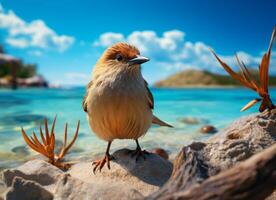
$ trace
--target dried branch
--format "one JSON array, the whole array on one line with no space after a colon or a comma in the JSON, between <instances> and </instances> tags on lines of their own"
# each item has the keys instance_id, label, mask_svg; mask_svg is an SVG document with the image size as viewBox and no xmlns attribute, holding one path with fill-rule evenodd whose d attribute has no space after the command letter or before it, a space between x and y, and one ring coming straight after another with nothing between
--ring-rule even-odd
<instances>
[{"instance_id":1,"label":"dried branch","mask_svg":"<svg viewBox=\"0 0 276 200\"><path fill-rule=\"evenodd\" d=\"M238 81L243 85L246 87L251 89L257 92L261 98L261 104L259 110L261 112L262 112L266 109L267 109L271 110L275 108L270 98L269 91L268 92L269 74L269 67L270 59L272 48L272 46L276 36L276 26L275 26L272 34L268 50L264 55L262 59L261 63L259 67L259 77L260 83L258 86L257 82L252 76L250 72L243 62L239 59L237 55L236 56L237 61L241 71L241 75L235 72L225 63L218 57L216 53L212 50L211 51L215 57L221 65L228 73L232 78ZM251 107L256 104L259 100L260 99L255 99L247 104L244 108L240 110L243 111Z\"/></svg>"},{"instance_id":2,"label":"dried branch","mask_svg":"<svg viewBox=\"0 0 276 200\"><path fill-rule=\"evenodd\" d=\"M67 152L68 152L75 142L77 138L80 124L80 121L78 121L77 127L73 138L71 142L67 146L67 122L65 126L64 137L63 145L60 151L56 156L55 153L55 146L56 142L55 137L55 131L54 131L56 120L56 116L55 118L52 125L50 134L49 135L48 123L46 118L44 122L45 130L45 136L40 125L40 135L42 142L40 142L35 133L34 131L32 135L33 136L28 137L24 129L22 127L21 131L23 138L28 146L35 151L43 155L48 158L48 162L62 169L66 169L70 166L62 162L63 159Z\"/></svg>"},{"instance_id":3,"label":"dried branch","mask_svg":"<svg viewBox=\"0 0 276 200\"><path fill-rule=\"evenodd\" d=\"M259 98L255 99L251 101L247 104L240 110L241 112L246 110L250 108L260 101L261 101L261 99L257 99Z\"/></svg>"}]
</instances>

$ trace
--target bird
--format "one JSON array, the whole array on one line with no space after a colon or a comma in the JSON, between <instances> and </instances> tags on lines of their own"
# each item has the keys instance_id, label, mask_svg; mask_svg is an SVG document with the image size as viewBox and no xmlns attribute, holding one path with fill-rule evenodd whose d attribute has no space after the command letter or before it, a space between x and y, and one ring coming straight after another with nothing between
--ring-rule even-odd
<instances>
[{"instance_id":1,"label":"bird","mask_svg":"<svg viewBox=\"0 0 276 200\"><path fill-rule=\"evenodd\" d=\"M145 159L147 152L141 149L138 139L146 134L152 123L162 126L172 127L172 126L153 115L154 103L153 96L149 88L148 84L143 77L141 71L141 64L148 62L150 59L140 55L140 51L134 46L128 43L123 42L119 42L106 49L93 68L92 77L87 86L85 95L82 104L83 109L86 113L89 125L92 130L99 138L108 142L107 148L104 157L92 163L94 165L93 172L100 171L106 163L109 170L110 168L110 162L113 158L109 153L112 142L116 139L131 139L136 141L137 148L131 152L132 157L136 156L136 161L141 156Z\"/></svg>"}]
</instances>

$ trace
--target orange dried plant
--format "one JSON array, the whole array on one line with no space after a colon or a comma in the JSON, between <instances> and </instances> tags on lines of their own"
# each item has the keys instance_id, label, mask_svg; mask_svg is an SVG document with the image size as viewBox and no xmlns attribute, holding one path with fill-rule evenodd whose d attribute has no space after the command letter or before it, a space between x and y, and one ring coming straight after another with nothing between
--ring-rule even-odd
<instances>
[{"instance_id":1,"label":"orange dried plant","mask_svg":"<svg viewBox=\"0 0 276 200\"><path fill-rule=\"evenodd\" d=\"M73 145L75 142L77 138L80 124L79 120L77 126L75 133L71 141L67 146L67 130L68 124L66 123L64 131L64 139L63 144L58 154L55 154L55 146L56 142L55 137L55 131L54 131L56 120L56 116L51 127L51 131L49 134L48 123L46 118L44 122L45 128L45 135L43 132L41 126L40 127L40 135L42 142L39 141L34 131L31 137L29 138L23 128L21 130L22 135L27 145L32 149L48 158L48 162L57 167L61 169L67 169L71 166L70 165L69 163L65 163L64 164L63 159L65 155Z\"/></svg>"},{"instance_id":2,"label":"orange dried plant","mask_svg":"<svg viewBox=\"0 0 276 200\"><path fill-rule=\"evenodd\" d=\"M241 71L241 74L235 72L225 63L219 58L213 50L211 50L215 57L222 66L229 74L232 78L239 81L242 85L255 91L259 94L260 98L257 98L251 101L240 110L242 111L246 110L249 108L256 104L256 103L261 101L261 104L258 111L262 112L267 109L270 110L274 109L275 107L270 98L269 91L268 92L269 73L270 55L271 57L272 46L276 36L276 26L275 26L272 34L268 50L267 51L262 58L261 63L259 66L259 77L258 84L256 80L255 80L250 72L243 62L239 59L237 55L236 56L237 61Z\"/></svg>"}]
</instances>

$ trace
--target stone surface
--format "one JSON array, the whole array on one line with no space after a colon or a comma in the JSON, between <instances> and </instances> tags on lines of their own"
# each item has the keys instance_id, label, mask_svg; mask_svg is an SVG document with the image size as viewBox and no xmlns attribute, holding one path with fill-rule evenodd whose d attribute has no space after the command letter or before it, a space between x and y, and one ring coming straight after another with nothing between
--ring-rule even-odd
<instances>
[{"instance_id":1,"label":"stone surface","mask_svg":"<svg viewBox=\"0 0 276 200\"><path fill-rule=\"evenodd\" d=\"M7 188L5 184L1 179L0 182L0 200L1 200L1 196Z\"/></svg>"},{"instance_id":2,"label":"stone surface","mask_svg":"<svg viewBox=\"0 0 276 200\"><path fill-rule=\"evenodd\" d=\"M276 200L276 189L270 196L265 199L266 200Z\"/></svg>"},{"instance_id":3,"label":"stone surface","mask_svg":"<svg viewBox=\"0 0 276 200\"><path fill-rule=\"evenodd\" d=\"M202 121L200 119L192 117L185 117L178 120L179 121L185 124L194 125L200 124Z\"/></svg>"},{"instance_id":4,"label":"stone surface","mask_svg":"<svg viewBox=\"0 0 276 200\"><path fill-rule=\"evenodd\" d=\"M120 184L124 188L136 189L144 195L147 195L155 191L166 182L169 178L171 174L172 170L172 164L159 156L154 154L150 154L146 156L146 160L140 158L137 162L133 157L132 159L128 149L123 149L116 151L113 155L115 159L111 163L111 170L108 170L106 166L102 169L101 173L97 172L94 176L92 169L91 162L84 162L74 165L68 173L73 177L79 178L85 182L104 185L116 185Z\"/></svg>"},{"instance_id":5,"label":"stone surface","mask_svg":"<svg viewBox=\"0 0 276 200\"><path fill-rule=\"evenodd\" d=\"M195 151L198 156L202 161L208 170L209 175L215 174L222 170L227 169L231 167L235 164L242 161L247 159L253 155L267 148L276 142L276 108L270 112L265 112L244 117L237 120L220 132L216 134L210 138L205 142L195 142L188 146L191 150ZM174 162L174 170L173 174L185 161L185 155L183 155L183 151L181 151L176 158Z\"/></svg>"},{"instance_id":6,"label":"stone surface","mask_svg":"<svg viewBox=\"0 0 276 200\"><path fill-rule=\"evenodd\" d=\"M204 149L204 156L210 165L220 165L220 168L223 169L228 168L232 166L236 163L242 161L263 150L275 143L276 139L276 109L270 112L266 112L255 115L251 115L240 119L234 122L224 130L207 140L206 145Z\"/></svg>"},{"instance_id":7,"label":"stone surface","mask_svg":"<svg viewBox=\"0 0 276 200\"><path fill-rule=\"evenodd\" d=\"M30 154L29 149L25 146L19 146L12 148L12 150L11 151L19 156L28 156Z\"/></svg>"},{"instance_id":8,"label":"stone surface","mask_svg":"<svg viewBox=\"0 0 276 200\"><path fill-rule=\"evenodd\" d=\"M115 159L111 163L111 171L105 166L100 173L93 174L92 161L84 161L74 165L69 171L64 172L42 160L32 160L15 169L3 170L3 179L6 185L10 187L6 194L6 198L13 199L15 193L36 191L32 195L42 194L47 197L51 198L51 193L56 200L70 199L139 199L149 195L156 191L165 184L165 188L161 189L162 193L168 191L166 187L166 183L168 179L172 182L176 174L175 172L181 167L190 151L194 155L196 159L190 161L191 165L199 165L191 170L191 177L200 177L193 180L195 184L223 171L261 151L275 143L276 139L276 110L246 117L244 117L238 120L222 131L216 134L205 142L195 142L183 148L174 161L174 171L171 178L172 164L170 162L155 154L146 155L146 160L140 158L137 163L130 155L127 149L118 150L113 155ZM177 177L182 181L188 177ZM196 174L204 172L204 176ZM187 188L191 185L190 183Z\"/></svg>"},{"instance_id":9,"label":"stone surface","mask_svg":"<svg viewBox=\"0 0 276 200\"><path fill-rule=\"evenodd\" d=\"M188 147L197 152L201 159L208 167L210 175L217 173L222 170L227 169L231 167L238 162L242 161L246 159L268 147L275 143L276 137L276 108L272 111L243 117L234 122L227 127L223 130L211 137L205 142L197 142L193 143ZM182 152L180 152L174 161L176 162L175 167L179 166L184 163Z\"/></svg>"},{"instance_id":10,"label":"stone surface","mask_svg":"<svg viewBox=\"0 0 276 200\"><path fill-rule=\"evenodd\" d=\"M55 197L55 199L59 200L60 199L72 200L79 199L87 199L91 200L98 199L107 199L105 200L114 199L123 200L140 199L143 197L137 190L133 189L131 189L128 187L119 183L114 182L113 184L93 184L82 181L76 178L74 178L67 174L62 177L57 184L56 190L54 191Z\"/></svg>"},{"instance_id":11,"label":"stone surface","mask_svg":"<svg viewBox=\"0 0 276 200\"><path fill-rule=\"evenodd\" d=\"M216 133L217 131L215 127L211 125L205 125L201 127L200 130L201 133Z\"/></svg>"},{"instance_id":12,"label":"stone surface","mask_svg":"<svg viewBox=\"0 0 276 200\"><path fill-rule=\"evenodd\" d=\"M169 155L168 154L164 149L160 148L156 148L154 149L150 152L158 155L163 158L167 160L169 159Z\"/></svg>"},{"instance_id":13,"label":"stone surface","mask_svg":"<svg viewBox=\"0 0 276 200\"><path fill-rule=\"evenodd\" d=\"M204 124L208 123L208 120L203 118L196 117L190 116L186 116L188 117L179 118L178 121L185 124L190 125L195 125Z\"/></svg>"},{"instance_id":14,"label":"stone surface","mask_svg":"<svg viewBox=\"0 0 276 200\"><path fill-rule=\"evenodd\" d=\"M3 179L5 183L9 188L6 194L6 199L16 199L15 195L16 193L20 194L23 192L28 190L32 192L34 189L34 196L28 196L28 199L36 199L37 194L45 193L46 197L42 200L49 198L46 194L47 192L53 195L55 199L59 200L66 199L129 199L137 199L149 194L157 190L167 181L171 174L172 170L172 165L170 162L155 154L148 154L145 161L142 157L136 162L135 158L131 158L131 155L127 149L123 149L115 152L113 155L115 159L111 163L111 170L108 170L106 166L103 169L101 173L93 174L92 162L81 162L73 166L69 171L65 172L57 168L42 160L32 160L15 169L8 169L3 171Z\"/></svg>"},{"instance_id":15,"label":"stone surface","mask_svg":"<svg viewBox=\"0 0 276 200\"><path fill-rule=\"evenodd\" d=\"M182 149L176 157L174 161L174 169L171 177L164 187L155 193L150 195L149 199L162 199L161 197L167 196L163 199L174 199L173 196L177 191L183 194L191 188L204 183L208 180L213 180L214 176L220 177L220 172L229 172L232 167L237 166L241 162L246 160L255 154L262 152L276 143L276 109L273 110L244 117L239 119L231 124L226 128L204 142L194 142L182 148ZM253 169L251 179L247 181L244 179L245 183L242 185L249 190L253 188L253 185L249 186L250 181L254 181L256 179L254 170ZM212 199L214 193L217 195L222 195L215 192L215 189L212 195L209 190L203 190L208 187L202 187L201 192L206 195L207 199ZM263 186L261 175L263 175L270 170L265 171L259 176L260 180L255 183L254 187L259 188ZM266 182L268 188L273 189L274 183L271 179L270 182ZM216 182L216 187L214 188L220 191L222 182ZM251 174L242 171L238 178ZM224 190L226 193L231 194L231 189L228 188L229 184ZM235 190L237 194L244 189L240 187ZM192 195L195 199L199 199L197 193ZM268 195L263 191L259 191L259 194ZM247 194L254 194L254 190L252 191ZM229 181L233 177L228 177ZM184 199L194 199L192 198L183 198ZM274 194L270 195L272 199ZM243 181L242 177L239 181Z\"/></svg>"},{"instance_id":16,"label":"stone surface","mask_svg":"<svg viewBox=\"0 0 276 200\"><path fill-rule=\"evenodd\" d=\"M60 176L62 176L64 172L61 170L57 168L42 160L31 160L22 165L17 168L13 169L7 169L2 172L3 178L4 183L5 182L6 186L10 187L15 177L20 177L26 180L34 181L35 182L43 186L49 190L52 191L54 187L55 183L56 183Z\"/></svg>"},{"instance_id":17,"label":"stone surface","mask_svg":"<svg viewBox=\"0 0 276 200\"><path fill-rule=\"evenodd\" d=\"M194 147L184 147L185 162L176 173L165 185L161 190L147 197L148 200L166 200L170 199L195 200L212 200L217 199L238 200L259 200L264 199L270 195L276 188L276 143L266 149L254 155L248 159L231 167L230 169L224 170L221 173L210 176L208 168L211 167L203 163L200 156Z\"/></svg>"},{"instance_id":18,"label":"stone surface","mask_svg":"<svg viewBox=\"0 0 276 200\"><path fill-rule=\"evenodd\" d=\"M15 177L13 180L12 186L10 188L6 193L6 195L5 199L8 200L51 200L53 199L53 195L39 184L33 181L26 180L20 177Z\"/></svg>"}]
</instances>

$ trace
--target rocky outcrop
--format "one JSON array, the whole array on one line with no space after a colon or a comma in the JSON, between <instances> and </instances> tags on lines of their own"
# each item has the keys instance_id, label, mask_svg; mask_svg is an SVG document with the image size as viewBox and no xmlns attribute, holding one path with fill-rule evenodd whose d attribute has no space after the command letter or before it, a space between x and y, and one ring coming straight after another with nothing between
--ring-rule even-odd
<instances>
[{"instance_id":1,"label":"rocky outcrop","mask_svg":"<svg viewBox=\"0 0 276 200\"><path fill-rule=\"evenodd\" d=\"M188 191L191 186L202 184L210 178L227 170L237 164L249 158L253 155L260 152L276 143L276 110L272 110L271 112L266 112L241 118L233 123L223 131L213 136L205 142L195 142L183 148L176 157L174 163L174 168L172 176L166 185L159 191L151 196L151 199L159 199L165 195L169 198L173 197L168 195L168 191L172 194L181 191ZM272 155L272 159L276 160L276 155ZM263 184L261 180L254 184ZM252 170L252 179L254 179L254 174ZM205 199L214 199L210 197ZM276 167L273 168L276 172ZM239 176L242 177L242 172Z\"/></svg>"},{"instance_id":2,"label":"rocky outcrop","mask_svg":"<svg viewBox=\"0 0 276 200\"><path fill-rule=\"evenodd\" d=\"M3 180L8 187L10 187L15 177L20 177L26 180L30 180L38 183L41 185L49 188L52 187L63 173L63 171L55 167L44 161L40 160L31 160L22 165L17 168L13 169L8 169L3 171Z\"/></svg>"},{"instance_id":3,"label":"rocky outcrop","mask_svg":"<svg viewBox=\"0 0 276 200\"><path fill-rule=\"evenodd\" d=\"M168 161L157 155L152 153L147 156L145 161L143 158L137 161L131 157L128 149L123 149L115 152L113 155L115 159L111 163L111 171L104 167L101 173L93 174L92 170L91 161L87 162L81 162L73 166L69 171L65 172L57 168L42 160L32 160L17 168L4 170L3 175L3 179L8 189L5 194L7 200L12 199L18 199L22 200L21 196L14 195L29 189L31 191L30 187L34 187L36 192L26 198L27 199L36 199L38 194L44 195L42 199L49 199L51 196L55 199L137 199L156 191L169 179L172 171L172 164Z\"/></svg>"},{"instance_id":4,"label":"rocky outcrop","mask_svg":"<svg viewBox=\"0 0 276 200\"><path fill-rule=\"evenodd\" d=\"M74 178L68 174L65 174L58 182L56 186L56 188L53 193L55 194L55 199L57 199L64 200L62 199L70 200L81 199L79 200L86 199L92 199L90 200L99 199L120 199L124 200L135 199L139 199L143 198L142 194L136 190L121 184L116 184L116 181L111 184L105 183L107 184L94 184L85 182L77 178Z\"/></svg>"},{"instance_id":5,"label":"rocky outcrop","mask_svg":"<svg viewBox=\"0 0 276 200\"><path fill-rule=\"evenodd\" d=\"M142 157L137 161L130 156L128 149L123 149L115 152L113 155L115 159L112 161L111 166L112 170L108 170L106 167L102 169L101 173L96 173L95 176L92 172L91 162L85 162L77 164L71 168L69 172L73 178L75 177L90 183L101 184L114 184L118 185L120 184L125 188L131 187L139 191L143 194L146 195L156 190L164 184L169 178L171 174L172 170L172 164L166 160L155 154L151 154L147 155L145 161Z\"/></svg>"},{"instance_id":6,"label":"rocky outcrop","mask_svg":"<svg viewBox=\"0 0 276 200\"><path fill-rule=\"evenodd\" d=\"M0 200L3 200L1 198L1 194L4 193L7 188L5 184L1 179L0 182Z\"/></svg>"},{"instance_id":7,"label":"rocky outcrop","mask_svg":"<svg viewBox=\"0 0 276 200\"><path fill-rule=\"evenodd\" d=\"M41 185L34 181L26 180L20 177L15 177L13 180L11 188L6 192L5 199L10 200L16 200L20 199L25 200L52 200L53 198L53 194L48 191L49 190L44 189Z\"/></svg>"},{"instance_id":8,"label":"rocky outcrop","mask_svg":"<svg viewBox=\"0 0 276 200\"><path fill-rule=\"evenodd\" d=\"M238 162L242 161L263 150L275 143L276 139L276 110L244 117L234 122L226 128L204 142L195 142L183 148L178 155L175 160L174 165L174 170L173 175L185 161L185 152L190 151L195 151L198 156L208 167L208 169L216 173L222 170L227 169L231 167ZM213 173L209 172L210 176Z\"/></svg>"},{"instance_id":9,"label":"rocky outcrop","mask_svg":"<svg viewBox=\"0 0 276 200\"><path fill-rule=\"evenodd\" d=\"M75 165L67 172L62 171L44 161L38 160L30 161L15 169L11 169L3 171L3 179L8 188L5 194L6 199L23 199L16 195L24 193L28 190L32 193L32 186L36 190L28 198L36 198L38 194L43 199L92 199L195 199L265 199L276 187L276 143L276 110L241 118L222 131L204 142L196 142L184 147L175 158L173 170L170 162L155 154L148 155L146 160L141 159L136 162L130 155L127 149L118 150L113 155L115 159L111 163L111 171L104 167L101 173L93 174L92 170L91 161L81 162ZM268 200L274 199L272 194Z\"/></svg>"},{"instance_id":10,"label":"rocky outcrop","mask_svg":"<svg viewBox=\"0 0 276 200\"><path fill-rule=\"evenodd\" d=\"M199 161L197 155L192 152L186 156L186 161L178 171L177 176L171 179L161 190L146 198L149 200L169 200L173 199L190 200L261 200L272 194L269 199L274 198L272 193L276 188L276 143L270 147L259 153L227 170L225 170L216 175L209 177L207 171Z\"/></svg>"},{"instance_id":11,"label":"rocky outcrop","mask_svg":"<svg viewBox=\"0 0 276 200\"><path fill-rule=\"evenodd\" d=\"M43 76L39 75L35 75L35 76L27 78L18 78L17 81L19 86L22 87L48 87L48 83Z\"/></svg>"}]
</instances>

